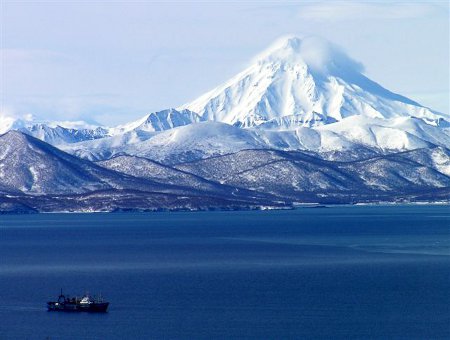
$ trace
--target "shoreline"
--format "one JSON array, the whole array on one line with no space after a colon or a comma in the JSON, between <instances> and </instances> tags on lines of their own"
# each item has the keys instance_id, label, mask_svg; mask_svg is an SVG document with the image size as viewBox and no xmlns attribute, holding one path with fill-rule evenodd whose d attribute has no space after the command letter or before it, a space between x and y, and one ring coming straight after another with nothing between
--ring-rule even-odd
<instances>
[{"instance_id":1,"label":"shoreline","mask_svg":"<svg viewBox=\"0 0 450 340\"><path fill-rule=\"evenodd\" d=\"M192 209L167 209L163 208L149 209L115 209L110 211L102 210L92 210L88 211L84 210L70 211L67 210L55 211L0 211L0 215L25 215L58 214L105 214L150 213L190 213L213 212L229 212L262 211L278 211L289 210L310 209L323 208L346 207L364 207L368 206L373 207L425 206L450 206L450 201L429 201L407 202L389 202L384 201L380 202L370 202L348 203L334 203L330 204L322 203L295 203L290 206L270 206L240 207L211 207Z\"/></svg>"}]
</instances>

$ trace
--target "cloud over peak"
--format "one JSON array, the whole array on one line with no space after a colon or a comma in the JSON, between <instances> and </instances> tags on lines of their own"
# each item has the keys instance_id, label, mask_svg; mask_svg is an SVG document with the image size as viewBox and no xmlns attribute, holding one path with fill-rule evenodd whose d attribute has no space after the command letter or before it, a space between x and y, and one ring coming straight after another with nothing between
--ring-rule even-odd
<instances>
[{"instance_id":1,"label":"cloud over peak","mask_svg":"<svg viewBox=\"0 0 450 340\"><path fill-rule=\"evenodd\" d=\"M306 36L300 37L292 35L287 35L278 39L266 50L254 58L254 62L277 61L282 61L292 63L304 62L313 70L322 73L333 72L339 70L343 70L362 73L365 70L362 64L348 56L346 52L336 45L322 38L315 36Z\"/></svg>"}]
</instances>

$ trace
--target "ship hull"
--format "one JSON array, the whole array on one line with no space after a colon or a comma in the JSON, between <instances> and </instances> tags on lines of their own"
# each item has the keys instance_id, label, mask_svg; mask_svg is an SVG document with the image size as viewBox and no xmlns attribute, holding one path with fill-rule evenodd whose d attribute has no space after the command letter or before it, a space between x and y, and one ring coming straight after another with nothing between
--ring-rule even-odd
<instances>
[{"instance_id":1,"label":"ship hull","mask_svg":"<svg viewBox=\"0 0 450 340\"><path fill-rule=\"evenodd\" d=\"M47 302L48 311L71 312L82 312L103 313L107 311L109 304L108 302L100 303L92 303L88 305L84 305L69 303Z\"/></svg>"}]
</instances>

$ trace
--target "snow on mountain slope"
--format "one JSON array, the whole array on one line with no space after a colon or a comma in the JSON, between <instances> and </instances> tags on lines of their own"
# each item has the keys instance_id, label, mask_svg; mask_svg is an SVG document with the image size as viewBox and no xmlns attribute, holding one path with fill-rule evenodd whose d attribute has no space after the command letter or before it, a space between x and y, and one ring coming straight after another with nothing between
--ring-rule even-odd
<instances>
[{"instance_id":1,"label":"snow on mountain slope","mask_svg":"<svg viewBox=\"0 0 450 340\"><path fill-rule=\"evenodd\" d=\"M331 125L325 125L314 129L322 135L328 133L332 133L351 142L384 150L409 150L426 147L433 145L438 145L446 147L450 146L450 135L446 129L442 129L427 123L421 119L413 117L401 117L389 119L373 118L367 118L363 116L353 116ZM328 150L336 148L334 144L329 143L326 147Z\"/></svg>"},{"instance_id":2,"label":"snow on mountain slope","mask_svg":"<svg viewBox=\"0 0 450 340\"><path fill-rule=\"evenodd\" d=\"M133 130L128 132L95 140L86 141L70 144L58 145L59 148L78 157L94 161L98 161L108 159L124 152L123 150L134 144L138 145L142 142L156 135L154 133L139 131L135 131Z\"/></svg>"},{"instance_id":3,"label":"snow on mountain slope","mask_svg":"<svg viewBox=\"0 0 450 340\"><path fill-rule=\"evenodd\" d=\"M414 158L413 155L396 154L374 157L366 160L347 162L330 162L299 152L283 152L271 150L244 150L239 152L189 163L178 165L177 168L218 182L269 193L283 197L288 197L295 200L309 199L313 197L344 197L348 201L352 196L360 198L366 195L371 198L388 194L392 197L397 195L417 193L429 190L438 190L450 187L450 177L438 171L431 167L422 165L408 157ZM433 150L423 149L423 153L433 154Z\"/></svg>"},{"instance_id":4,"label":"snow on mountain slope","mask_svg":"<svg viewBox=\"0 0 450 340\"><path fill-rule=\"evenodd\" d=\"M226 183L231 185L242 186L247 189L260 190L281 196L295 197L301 193L308 192L344 190L349 187L358 187L353 178L327 165L327 162L302 154L303 160L299 157L295 160L288 153L270 150L244 150L236 153L179 165L178 168L221 183Z\"/></svg>"},{"instance_id":5,"label":"snow on mountain slope","mask_svg":"<svg viewBox=\"0 0 450 340\"><path fill-rule=\"evenodd\" d=\"M228 208L233 207L283 206L284 203L274 202L271 195L211 182L194 175L164 166L148 160L122 156L104 163L110 169L70 155L46 143L26 134L16 131L10 131L0 137L0 211L5 210L28 208L32 211L112 211L118 209L156 210L161 209L206 209L210 207ZM126 172L116 171L122 169Z\"/></svg>"},{"instance_id":6,"label":"snow on mountain slope","mask_svg":"<svg viewBox=\"0 0 450 340\"><path fill-rule=\"evenodd\" d=\"M425 190L432 188L446 188L450 187L450 177L443 173L437 170L435 164L421 164L415 161L413 155L407 155L414 150L404 154L400 153L377 157L366 160L355 161L340 165L340 168L360 178L367 186L385 191L396 191L409 192ZM421 149L431 157L433 152L429 149Z\"/></svg>"},{"instance_id":7,"label":"snow on mountain slope","mask_svg":"<svg viewBox=\"0 0 450 340\"><path fill-rule=\"evenodd\" d=\"M370 118L382 118L413 117L424 118L434 121L443 118L449 120L447 116L430 110L409 99L389 91L364 76L361 72L362 67L332 45L314 38L305 38L289 37L279 41L255 59L252 65L222 85L207 93L190 103L183 105L179 109L187 109L199 113L202 119L222 122L242 127L265 126L271 128L289 128L301 126L309 127L333 123L355 115L360 115Z\"/></svg>"},{"instance_id":8,"label":"snow on mountain slope","mask_svg":"<svg viewBox=\"0 0 450 340\"><path fill-rule=\"evenodd\" d=\"M3 184L16 189L24 193L40 194L47 193L78 193L91 190L111 188L107 181L99 181L99 177L102 171L100 167L90 167L86 161L79 160L72 156L68 155L49 145L34 138L15 131L10 131L0 137L0 142L2 146L2 150L0 156L0 180Z\"/></svg>"},{"instance_id":9,"label":"snow on mountain slope","mask_svg":"<svg viewBox=\"0 0 450 340\"><path fill-rule=\"evenodd\" d=\"M53 124L35 123L37 124L28 125L15 129L37 138L53 145L59 145L69 143L74 143L87 140L99 139L109 135L108 129L100 127L92 128L68 128Z\"/></svg>"},{"instance_id":10,"label":"snow on mountain slope","mask_svg":"<svg viewBox=\"0 0 450 340\"><path fill-rule=\"evenodd\" d=\"M289 130L268 130L261 127L246 129L253 132L270 148L285 150L306 150L325 155L334 151L354 152L356 157L358 152L362 150L362 157L368 148L373 151L382 153L409 150L434 146L450 147L450 129L434 126L422 119L410 117L401 117L388 119L374 118L369 118L362 116L352 116L335 123L319 126L313 128L299 127Z\"/></svg>"},{"instance_id":11,"label":"snow on mountain slope","mask_svg":"<svg viewBox=\"0 0 450 340\"><path fill-rule=\"evenodd\" d=\"M110 129L100 126L89 124L83 121L41 121L37 120L31 115L26 115L25 117L19 118L12 116L12 115L0 114L0 134L3 134L10 130L17 130L51 144L56 146L58 145L102 138L110 134Z\"/></svg>"},{"instance_id":12,"label":"snow on mountain slope","mask_svg":"<svg viewBox=\"0 0 450 340\"><path fill-rule=\"evenodd\" d=\"M189 124L198 122L202 119L197 113L187 110L178 111L174 109L169 109L152 113L136 121L110 129L111 135L115 135L128 132L135 131L153 132L158 131L162 131L181 126L189 125Z\"/></svg>"},{"instance_id":13,"label":"snow on mountain slope","mask_svg":"<svg viewBox=\"0 0 450 340\"><path fill-rule=\"evenodd\" d=\"M436 145L446 147L450 146L450 137L445 130L429 125L420 119L414 118L372 119L360 116L353 116L336 123L313 128L299 127L293 130L286 130L278 131L255 128L244 129L222 123L206 122L184 126L157 133L140 133L133 131L121 135L78 143L64 145L60 147L69 153L92 160L104 160L119 154L135 155L159 161L165 164L174 164L227 154L246 149L272 149L289 151L296 150L310 151L330 160L345 157L352 159L364 158L369 154L385 153L425 148Z\"/></svg>"},{"instance_id":14,"label":"snow on mountain slope","mask_svg":"<svg viewBox=\"0 0 450 340\"><path fill-rule=\"evenodd\" d=\"M132 143L134 135L134 140L143 140L149 138L153 133L171 129L176 127L183 126L201 121L201 117L197 114L188 110L178 111L174 109L170 109L152 113L136 121L115 127L108 127L98 126L79 121L72 122L68 121L63 122L43 121L16 119L12 117L0 116L0 133L4 133L10 130L17 130L49 143L55 146L99 139L107 137L120 136L116 139Z\"/></svg>"},{"instance_id":15,"label":"snow on mountain slope","mask_svg":"<svg viewBox=\"0 0 450 340\"><path fill-rule=\"evenodd\" d=\"M134 156L120 155L107 160L98 162L96 163L100 166L136 177L156 180L167 184L188 186L196 188L216 189L216 186L200 177L179 170L145 158Z\"/></svg>"},{"instance_id":16,"label":"snow on mountain slope","mask_svg":"<svg viewBox=\"0 0 450 340\"><path fill-rule=\"evenodd\" d=\"M151 192L186 194L195 190L195 188L181 188L148 180L140 179L103 168L89 161L77 158L31 136L15 131L10 131L0 137L0 143L2 147L0 151L0 186L23 193L36 195L51 194L77 194L102 190L137 190Z\"/></svg>"},{"instance_id":17,"label":"snow on mountain slope","mask_svg":"<svg viewBox=\"0 0 450 340\"><path fill-rule=\"evenodd\" d=\"M121 154L133 155L143 157L162 162L165 164L175 164L233 152L237 150L261 148L266 148L267 146L254 132L228 125L223 123L209 122L197 123L172 129L155 134L145 140L138 140L128 143L121 141L120 136L115 136L94 141L90 141L62 146L65 151L79 156L97 160L103 160Z\"/></svg>"},{"instance_id":18,"label":"snow on mountain slope","mask_svg":"<svg viewBox=\"0 0 450 340\"><path fill-rule=\"evenodd\" d=\"M417 118L403 117L389 119L369 118L362 116L352 116L335 123L319 126L313 128L301 127L279 130L264 128L264 124L254 128L242 129L224 124L212 122L204 122L182 126L164 131L153 131L156 125L153 125L154 119L147 118L139 123L129 127L129 132L119 133L117 129L113 132L103 128L78 130L40 124L29 125L25 131L22 126L19 130L45 141L77 156L91 160L104 160L121 153L140 156L171 163L177 163L253 148L259 148L287 150L307 150L319 153L328 153L334 151L342 151L349 152L363 147L382 152L408 150L427 147L431 145L450 146L450 128L440 121L441 126L435 126L433 122ZM170 110L150 115L150 116L176 117L178 111Z\"/></svg>"},{"instance_id":19,"label":"snow on mountain slope","mask_svg":"<svg viewBox=\"0 0 450 340\"><path fill-rule=\"evenodd\" d=\"M400 157L409 160L421 165L429 167L437 171L450 177L450 150L440 147L433 148L418 149L410 151L400 153L395 156Z\"/></svg>"},{"instance_id":20,"label":"snow on mountain slope","mask_svg":"<svg viewBox=\"0 0 450 340\"><path fill-rule=\"evenodd\" d=\"M136 177L150 180L165 184L187 188L191 188L194 192L201 192L204 196L215 197L220 197L228 199L255 200L272 200L266 194L222 184L207 180L201 177L154 161L149 159L134 156L120 155L105 161L96 162L103 167Z\"/></svg>"}]
</instances>

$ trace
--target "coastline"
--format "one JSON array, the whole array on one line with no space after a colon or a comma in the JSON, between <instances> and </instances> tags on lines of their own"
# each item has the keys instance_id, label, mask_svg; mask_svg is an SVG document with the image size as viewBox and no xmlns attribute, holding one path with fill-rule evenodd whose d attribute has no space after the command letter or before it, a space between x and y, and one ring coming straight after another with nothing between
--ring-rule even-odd
<instances>
[{"instance_id":1,"label":"coastline","mask_svg":"<svg viewBox=\"0 0 450 340\"><path fill-rule=\"evenodd\" d=\"M44 214L104 214L151 213L180 213L221 212L234 212L257 211L275 211L323 208L344 207L363 207L367 206L386 207L417 206L450 206L450 201L423 201L401 202L380 201L376 202L338 203L326 204L328 203L294 203L290 205L280 206L272 206L268 205L254 206L210 207L188 208L171 208L127 209L101 210L65 210L43 211L0 211L0 215L21 215Z\"/></svg>"}]
</instances>

